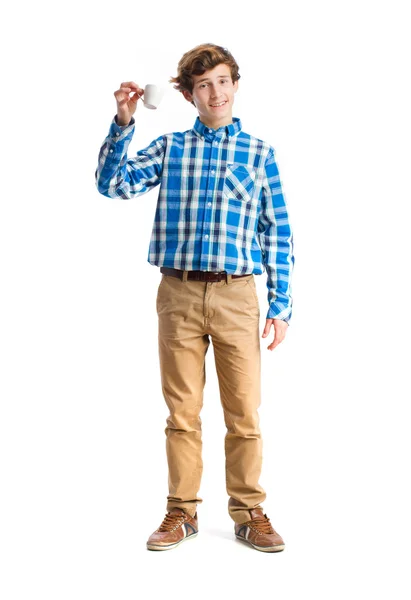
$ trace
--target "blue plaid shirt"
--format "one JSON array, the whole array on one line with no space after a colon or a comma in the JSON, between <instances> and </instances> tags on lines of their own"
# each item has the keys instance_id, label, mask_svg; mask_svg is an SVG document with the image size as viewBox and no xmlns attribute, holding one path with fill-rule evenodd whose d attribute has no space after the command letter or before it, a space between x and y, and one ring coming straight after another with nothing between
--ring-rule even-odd
<instances>
[{"instance_id":1,"label":"blue plaid shirt","mask_svg":"<svg viewBox=\"0 0 411 600\"><path fill-rule=\"evenodd\" d=\"M135 121L133 117L127 126L118 126L116 115L111 123L108 135L100 149L95 177L98 192L110 198L130 199L146 193L160 184L157 204L148 255L148 262L159 267L165 266L183 270L224 271L233 274L262 274L266 270L269 308L266 318L276 318L289 322L292 312L291 277L294 264L293 237L273 147L266 142L243 132L240 118L233 117L233 123L214 129L207 128L197 117L192 130L163 134L128 159L127 151L134 132Z\"/></svg>"}]
</instances>

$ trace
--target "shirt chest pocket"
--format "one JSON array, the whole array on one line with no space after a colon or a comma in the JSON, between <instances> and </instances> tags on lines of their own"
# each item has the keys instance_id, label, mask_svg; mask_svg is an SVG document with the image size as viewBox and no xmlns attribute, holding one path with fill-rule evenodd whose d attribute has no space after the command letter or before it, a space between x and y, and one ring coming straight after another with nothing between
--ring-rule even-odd
<instances>
[{"instance_id":1,"label":"shirt chest pocket","mask_svg":"<svg viewBox=\"0 0 411 600\"><path fill-rule=\"evenodd\" d=\"M223 195L228 199L243 202L248 202L252 200L255 186L255 178L256 174L254 168L237 163L229 163L227 166L223 189Z\"/></svg>"}]
</instances>

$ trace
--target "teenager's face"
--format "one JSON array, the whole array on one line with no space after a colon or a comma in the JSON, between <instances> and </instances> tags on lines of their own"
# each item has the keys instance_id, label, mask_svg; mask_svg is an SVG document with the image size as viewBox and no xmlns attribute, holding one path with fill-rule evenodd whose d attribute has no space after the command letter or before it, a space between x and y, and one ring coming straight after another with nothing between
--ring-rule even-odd
<instances>
[{"instance_id":1,"label":"teenager's face","mask_svg":"<svg viewBox=\"0 0 411 600\"><path fill-rule=\"evenodd\" d=\"M232 108L234 101L234 95L238 88L238 80L233 85L229 66L225 64L220 64L212 69L206 71L201 75L193 75L193 91L191 95L187 90L182 91L184 96L189 102L194 101L196 107L201 121L206 125L212 128L215 128L232 123Z\"/></svg>"}]
</instances>

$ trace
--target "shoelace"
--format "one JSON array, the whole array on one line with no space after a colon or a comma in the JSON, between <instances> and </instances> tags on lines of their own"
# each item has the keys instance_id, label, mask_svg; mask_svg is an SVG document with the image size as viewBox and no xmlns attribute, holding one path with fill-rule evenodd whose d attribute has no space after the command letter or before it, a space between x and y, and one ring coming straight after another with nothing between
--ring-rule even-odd
<instances>
[{"instance_id":1,"label":"shoelace","mask_svg":"<svg viewBox=\"0 0 411 600\"><path fill-rule=\"evenodd\" d=\"M179 526L186 520L187 516L185 513L168 512L165 517L161 525L157 531L162 532L167 531L171 531Z\"/></svg>"},{"instance_id":2,"label":"shoelace","mask_svg":"<svg viewBox=\"0 0 411 600\"><path fill-rule=\"evenodd\" d=\"M256 529L259 533L268 534L276 533L271 524L269 519L265 513L263 517L255 518L245 523L246 525Z\"/></svg>"}]
</instances>

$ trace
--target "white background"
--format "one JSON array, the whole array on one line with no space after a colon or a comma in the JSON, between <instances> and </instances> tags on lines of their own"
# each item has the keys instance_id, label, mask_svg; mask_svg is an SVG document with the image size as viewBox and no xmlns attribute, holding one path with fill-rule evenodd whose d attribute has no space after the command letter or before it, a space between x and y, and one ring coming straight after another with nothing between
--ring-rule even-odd
<instances>
[{"instance_id":1,"label":"white background","mask_svg":"<svg viewBox=\"0 0 411 600\"><path fill-rule=\"evenodd\" d=\"M409 250L410 161L409 24L405 17L406 2L314 2L202 3L175 1L166 5L132 2L16 3L7 18L2 44L1 311L1 598L83 599L209 597L210 593L238 599L273 597L284 599L409 598L410 531L408 382L410 325ZM294 310L285 341L271 353L266 348L273 339L261 339L263 393L260 414L264 446L262 484L268 495L263 507L287 545L284 553L263 554L236 540L227 507L224 473L224 425L211 344L206 363L207 377L202 415L204 473L200 491L199 536L168 552L148 552L144 543L165 516L167 485L165 443L166 407L161 391L157 347L156 295L161 273L146 260L158 189L129 201L107 199L96 191L94 177L98 154L116 110L114 91L128 79L142 85L171 78L183 53L205 41L227 46L239 64L241 77L232 115L242 119L244 130L273 144L295 235ZM191 128L198 113L170 84L170 90L157 112L138 106L129 156L163 133ZM260 302L262 334L267 306L265 274L256 278Z\"/></svg>"}]
</instances>

